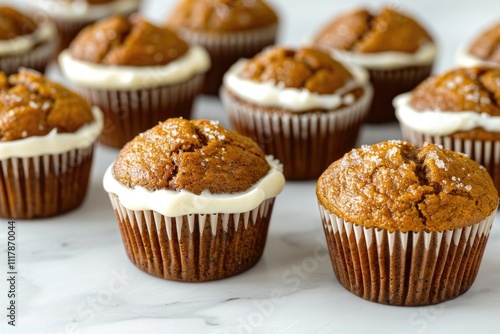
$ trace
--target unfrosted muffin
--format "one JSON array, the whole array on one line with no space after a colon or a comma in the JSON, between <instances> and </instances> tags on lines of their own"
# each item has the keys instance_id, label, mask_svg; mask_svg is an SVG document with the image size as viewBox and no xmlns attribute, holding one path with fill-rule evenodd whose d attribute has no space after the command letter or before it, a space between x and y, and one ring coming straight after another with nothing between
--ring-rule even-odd
<instances>
[{"instance_id":1,"label":"unfrosted muffin","mask_svg":"<svg viewBox=\"0 0 500 334\"><path fill-rule=\"evenodd\" d=\"M114 15L128 15L139 10L141 0L33 0L29 3L39 10L42 10L44 14L51 18L56 25L60 38L58 49L59 52L67 48L71 42L84 27L98 20Z\"/></svg>"},{"instance_id":2,"label":"unfrosted muffin","mask_svg":"<svg viewBox=\"0 0 500 334\"><path fill-rule=\"evenodd\" d=\"M0 71L8 75L16 73L20 67L25 67L34 69L40 72L44 72L47 65L56 50L57 44L57 36L55 28L50 22L41 22L37 23L29 16L24 14L9 6L0 6Z\"/></svg>"},{"instance_id":3,"label":"unfrosted muffin","mask_svg":"<svg viewBox=\"0 0 500 334\"><path fill-rule=\"evenodd\" d=\"M268 156L250 139L224 128L214 121L200 120L169 119L136 137L123 148L115 161L106 171L103 182L116 214L127 253L131 261L140 269L160 278L184 281L203 281L221 279L241 273L257 263L263 252L275 197L280 193L284 185L284 180L279 163Z\"/></svg>"},{"instance_id":4,"label":"unfrosted muffin","mask_svg":"<svg viewBox=\"0 0 500 334\"><path fill-rule=\"evenodd\" d=\"M458 66L489 66L500 67L500 22L499 21L478 35L478 37L469 44L459 50L457 54L457 62Z\"/></svg>"},{"instance_id":5,"label":"unfrosted muffin","mask_svg":"<svg viewBox=\"0 0 500 334\"><path fill-rule=\"evenodd\" d=\"M493 183L485 169L464 155L429 144L419 149L409 143L400 141L389 141L353 150L331 165L318 180L317 193L323 225L334 270L339 282L349 291L368 300L385 304L412 306L435 304L454 298L466 292L475 280L498 205L498 196Z\"/></svg>"},{"instance_id":6,"label":"unfrosted muffin","mask_svg":"<svg viewBox=\"0 0 500 334\"><path fill-rule=\"evenodd\" d=\"M370 111L367 118L367 122L381 122L396 121L392 104L392 99L397 95L411 90L419 83L430 75L436 52L436 47L429 33L417 22L409 16L390 8L383 8L377 13L372 13L365 9L359 9L342 15L335 19L321 30L313 40L313 45L331 52L333 56L346 62L365 67L369 72L374 89L374 96Z\"/></svg>"},{"instance_id":7,"label":"unfrosted muffin","mask_svg":"<svg viewBox=\"0 0 500 334\"><path fill-rule=\"evenodd\" d=\"M178 4L169 17L167 24L184 38L192 44L199 44L208 50L213 65L206 76L203 93L218 95L224 73L240 58L251 58L265 47L275 43L278 26L278 17L274 10L263 0L254 0L250 1L242 0L180 0Z\"/></svg>"},{"instance_id":8,"label":"unfrosted muffin","mask_svg":"<svg viewBox=\"0 0 500 334\"><path fill-rule=\"evenodd\" d=\"M397 97L394 103L404 138L416 145L421 146L426 142L430 142L442 145L447 149L464 153L484 166L493 179L496 186L500 192L500 126L500 73L500 69L481 67L458 68L430 78L423 82L411 92Z\"/></svg>"},{"instance_id":9,"label":"unfrosted muffin","mask_svg":"<svg viewBox=\"0 0 500 334\"><path fill-rule=\"evenodd\" d=\"M372 96L372 89L366 71L357 66L346 66L338 62L322 51L310 48L296 50L279 47L274 47L263 51L250 60L242 60L232 66L225 76L221 96L223 104L235 129L239 132L254 139L268 154L272 154L284 164L284 173L287 179L308 179L317 178L327 166L340 157L354 146L360 126L368 111Z\"/></svg>"},{"instance_id":10,"label":"unfrosted muffin","mask_svg":"<svg viewBox=\"0 0 500 334\"><path fill-rule=\"evenodd\" d=\"M24 70L9 77L0 72L0 217L15 219L28 219L52 216L74 209L81 204L86 194L93 153L93 147L103 127L102 112L97 108L93 108L81 97L60 85L47 80L37 72Z\"/></svg>"},{"instance_id":11,"label":"unfrosted muffin","mask_svg":"<svg viewBox=\"0 0 500 334\"><path fill-rule=\"evenodd\" d=\"M190 117L194 99L200 90L203 82L204 74L210 66L209 56L203 48L189 45L174 32L167 28L155 26L137 15L130 18L115 16L98 22L85 28L75 39L68 49L60 54L59 60L62 71L68 80L75 84L78 91L88 100L102 109L105 116L105 129L100 139L103 144L119 148L142 132L170 117Z\"/></svg>"}]
</instances>

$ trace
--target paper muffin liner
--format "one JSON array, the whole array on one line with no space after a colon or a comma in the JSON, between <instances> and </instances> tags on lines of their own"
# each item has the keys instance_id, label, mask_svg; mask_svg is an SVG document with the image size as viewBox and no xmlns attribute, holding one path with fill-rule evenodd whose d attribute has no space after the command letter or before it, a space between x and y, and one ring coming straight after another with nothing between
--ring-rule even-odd
<instances>
[{"instance_id":1,"label":"paper muffin liner","mask_svg":"<svg viewBox=\"0 0 500 334\"><path fill-rule=\"evenodd\" d=\"M15 74L22 67L33 69L44 74L47 64L49 63L56 51L58 43L57 37L56 37L39 45L25 54L13 55L0 57L0 71L4 72L7 75Z\"/></svg>"},{"instance_id":2,"label":"paper muffin liner","mask_svg":"<svg viewBox=\"0 0 500 334\"><path fill-rule=\"evenodd\" d=\"M321 218L335 275L341 284L348 290L362 298L378 303L405 306L418 306L435 304L458 297L469 289L476 278L496 211L482 221L471 226L438 232L392 232L382 229L364 227L347 221L335 215L319 204Z\"/></svg>"},{"instance_id":3,"label":"paper muffin liner","mask_svg":"<svg viewBox=\"0 0 500 334\"><path fill-rule=\"evenodd\" d=\"M83 149L76 149L60 154L52 154L21 158L13 157L0 160L0 217L12 219L27 219L48 217L63 213L79 206L85 197L87 190L93 155L93 145Z\"/></svg>"},{"instance_id":4,"label":"paper muffin liner","mask_svg":"<svg viewBox=\"0 0 500 334\"><path fill-rule=\"evenodd\" d=\"M176 117L190 118L193 102L203 83L204 74L198 74L187 80L176 84L163 85L149 88L130 90L97 89L89 87L78 86L74 89L92 104L97 106L104 112L104 129L100 137L100 142L111 147L120 148L140 133L145 131L163 121L169 118Z\"/></svg>"},{"instance_id":5,"label":"paper muffin liner","mask_svg":"<svg viewBox=\"0 0 500 334\"><path fill-rule=\"evenodd\" d=\"M396 69L367 69L370 75L370 80L374 89L374 95L370 110L367 117L366 121L370 123L375 123L396 121L395 110L392 104L394 97L400 94L410 91L431 74L432 68L432 64L429 65L415 66Z\"/></svg>"},{"instance_id":6,"label":"paper muffin liner","mask_svg":"<svg viewBox=\"0 0 500 334\"><path fill-rule=\"evenodd\" d=\"M441 145L446 149L463 153L483 166L488 172L492 178L496 188L500 193L500 141L486 140L478 140L454 138L452 135L446 136L437 136L424 134L416 131L400 123L400 125L404 139L419 147L422 146L425 142Z\"/></svg>"},{"instance_id":7,"label":"paper muffin liner","mask_svg":"<svg viewBox=\"0 0 500 334\"><path fill-rule=\"evenodd\" d=\"M262 255L266 240L267 233L274 202L274 198L265 200L257 207L251 211L240 213L192 214L175 217L169 217L152 210L144 210L136 211L125 208L115 194L110 193L110 199L116 215L127 254L130 260L140 269L152 275L165 279L182 281L197 282L221 279L236 275L245 271L255 265Z\"/></svg>"},{"instance_id":8,"label":"paper muffin liner","mask_svg":"<svg viewBox=\"0 0 500 334\"><path fill-rule=\"evenodd\" d=\"M235 62L241 58L251 58L265 47L275 44L278 26L279 25L275 24L269 27L242 32L224 33L214 33L200 32L184 29L177 29L180 36L191 44L200 45L204 47L210 55L211 59L211 66L206 75L202 92L206 94L217 95L222 84L224 74Z\"/></svg>"},{"instance_id":9,"label":"paper muffin liner","mask_svg":"<svg viewBox=\"0 0 500 334\"><path fill-rule=\"evenodd\" d=\"M365 87L365 92L360 99L350 106L335 110L323 110L297 113L277 108L267 108L241 101L225 89L221 89L221 98L230 120L236 131L251 138L258 143L265 152L274 156L284 165L284 174L286 179L290 180L313 179L319 177L330 164L341 157L355 145L360 127L368 111L372 96L372 91L369 87Z\"/></svg>"}]
</instances>

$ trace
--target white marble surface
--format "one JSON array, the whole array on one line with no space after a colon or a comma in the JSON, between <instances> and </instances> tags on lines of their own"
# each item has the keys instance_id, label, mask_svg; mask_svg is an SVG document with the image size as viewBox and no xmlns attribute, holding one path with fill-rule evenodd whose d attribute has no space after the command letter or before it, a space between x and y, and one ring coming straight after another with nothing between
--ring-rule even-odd
<instances>
[{"instance_id":1,"label":"white marble surface","mask_svg":"<svg viewBox=\"0 0 500 334\"><path fill-rule=\"evenodd\" d=\"M194 284L165 281L139 271L126 257L116 222L107 197L102 188L101 181L105 169L118 152L104 147L97 147L90 191L83 206L73 212L54 218L35 221L17 221L19 283L18 288L18 327L6 326L6 230L5 223L0 226L0 333L263 333L467 333L498 333L497 319L500 309L500 230L494 225L477 280L469 292L455 300L431 307L408 308L379 305L356 297L340 286L334 276L326 248L314 192L315 182L289 182L277 201L264 255L255 267L238 276L220 281ZM451 66L455 49L479 29L496 19L500 8L497 0L455 1L414 0L402 2L393 0L389 3L416 12L429 25L440 43L440 54L437 71ZM284 18L283 43L294 44L314 32L320 24L336 13L362 1L332 2L323 0L296 1L273 0ZM359 143L372 143L387 139L401 138L397 125L364 126ZM195 118L217 118L227 125L227 119L217 100L208 98L197 100ZM146 10L150 17L160 20L174 1L147 1ZM50 75L59 78L53 69ZM379 5L383 1L369 1Z\"/></svg>"}]
</instances>

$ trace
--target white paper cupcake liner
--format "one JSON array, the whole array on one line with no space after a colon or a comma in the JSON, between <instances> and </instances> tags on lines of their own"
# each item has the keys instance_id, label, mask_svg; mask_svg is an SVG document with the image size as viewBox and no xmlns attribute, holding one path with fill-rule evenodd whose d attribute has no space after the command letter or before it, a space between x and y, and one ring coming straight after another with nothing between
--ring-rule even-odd
<instances>
[{"instance_id":1,"label":"white paper cupcake liner","mask_svg":"<svg viewBox=\"0 0 500 334\"><path fill-rule=\"evenodd\" d=\"M271 154L283 163L285 178L290 179L311 179L319 177L324 170L333 162L355 146L358 135L359 129L368 111L372 97L372 91L371 87L365 87L365 91L362 97L354 104L337 110L324 110L301 112L296 113L279 108L269 108L243 102L225 89L221 89L221 98L233 126L238 132L251 138L257 142L267 154Z\"/></svg>"},{"instance_id":2,"label":"white paper cupcake liner","mask_svg":"<svg viewBox=\"0 0 500 334\"><path fill-rule=\"evenodd\" d=\"M348 290L362 298L379 303L406 306L414 306L436 304L456 297L466 292L472 286L477 274L496 211L482 221L471 226L438 232L392 232L382 229L365 227L346 221L332 213L319 204L321 217L335 274L342 285Z\"/></svg>"},{"instance_id":3,"label":"white paper cupcake liner","mask_svg":"<svg viewBox=\"0 0 500 334\"><path fill-rule=\"evenodd\" d=\"M18 72L19 68L23 67L33 69L39 72L44 73L47 65L50 61L57 50L57 46L59 41L57 37L55 37L44 43L39 45L32 50L25 54L4 56L5 57L0 57L0 71L4 72L7 76Z\"/></svg>"},{"instance_id":4,"label":"white paper cupcake liner","mask_svg":"<svg viewBox=\"0 0 500 334\"><path fill-rule=\"evenodd\" d=\"M253 210L242 213L193 214L176 217L169 217L152 210L133 211L125 208L114 193L110 193L110 199L116 215L127 254L130 260L140 269L150 274L164 279L195 282L221 279L236 275L250 268L256 264L262 255L266 240L269 223L273 208L274 198L266 200Z\"/></svg>"},{"instance_id":5,"label":"white paper cupcake liner","mask_svg":"<svg viewBox=\"0 0 500 334\"><path fill-rule=\"evenodd\" d=\"M27 219L47 217L59 214L75 208L81 204L86 194L93 156L93 145L86 148L72 150L61 154L45 155L33 157L19 158L13 157L0 160L0 216L11 219Z\"/></svg>"}]
</instances>

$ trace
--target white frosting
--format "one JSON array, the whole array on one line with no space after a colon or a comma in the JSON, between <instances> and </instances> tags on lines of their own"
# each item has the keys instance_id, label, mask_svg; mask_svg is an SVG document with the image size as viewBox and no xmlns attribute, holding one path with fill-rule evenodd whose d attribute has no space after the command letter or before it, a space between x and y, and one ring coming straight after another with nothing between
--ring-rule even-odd
<instances>
[{"instance_id":1,"label":"white frosting","mask_svg":"<svg viewBox=\"0 0 500 334\"><path fill-rule=\"evenodd\" d=\"M452 134L459 131L468 131L478 127L482 128L490 132L500 132L500 117L471 111L444 111L434 110L418 111L410 105L411 93L406 93L396 97L393 102L396 109L396 115L399 121L407 127L424 134L433 135L439 135L439 136Z\"/></svg>"},{"instance_id":2,"label":"white frosting","mask_svg":"<svg viewBox=\"0 0 500 334\"><path fill-rule=\"evenodd\" d=\"M37 29L31 34L18 36L11 39L4 40L0 40L0 56L13 55L24 54L30 51L36 44L47 41L54 37L56 32L53 24L47 23L37 26Z\"/></svg>"},{"instance_id":3,"label":"white frosting","mask_svg":"<svg viewBox=\"0 0 500 334\"><path fill-rule=\"evenodd\" d=\"M271 168L268 174L247 190L243 192L230 194L215 194L205 191L198 195L185 190L177 191L163 189L161 190L151 191L141 187L130 188L124 185L114 178L112 171L114 163L109 167L105 173L103 180L104 189L109 193L117 195L122 205L129 210L152 210L169 217L175 217L190 214L237 213L249 212L261 204L264 200L276 197L282 190L286 181L281 171L281 164L268 156L267 158Z\"/></svg>"},{"instance_id":4,"label":"white frosting","mask_svg":"<svg viewBox=\"0 0 500 334\"><path fill-rule=\"evenodd\" d=\"M242 78L238 74L249 60L241 59L231 67L224 76L224 85L239 97L260 105L283 107L293 111L302 111L316 108L325 109L334 109L343 104L350 105L356 101L354 97L347 93L357 87L366 87L369 83L369 77L367 71L360 67L342 64L353 74L354 80L332 94L319 94L311 92L306 89L289 88L277 85L273 82L259 82Z\"/></svg>"},{"instance_id":5,"label":"white frosting","mask_svg":"<svg viewBox=\"0 0 500 334\"><path fill-rule=\"evenodd\" d=\"M4 142L0 142L0 160L15 157L24 158L52 154L58 154L72 150L86 148L92 145L97 139L103 128L103 116L101 110L93 106L92 111L94 117L94 121L84 125L76 131L72 133L59 133L54 129L46 135L42 136L33 136L22 139Z\"/></svg>"},{"instance_id":6,"label":"white frosting","mask_svg":"<svg viewBox=\"0 0 500 334\"><path fill-rule=\"evenodd\" d=\"M370 69L395 69L409 66L422 65L429 65L434 61L437 51L435 44L431 43L426 43L419 48L415 53L397 52L390 51L386 52L366 53L357 53L349 51L339 50L332 50L331 52L334 57L347 63L355 64Z\"/></svg>"},{"instance_id":7,"label":"white frosting","mask_svg":"<svg viewBox=\"0 0 500 334\"><path fill-rule=\"evenodd\" d=\"M493 62L484 60L469 53L469 45L465 45L460 47L456 55L456 62L457 66L464 67L488 66L495 67L500 67L500 63Z\"/></svg>"},{"instance_id":8,"label":"white frosting","mask_svg":"<svg viewBox=\"0 0 500 334\"><path fill-rule=\"evenodd\" d=\"M45 11L50 16L67 20L73 20L75 19L93 21L115 14L125 14L136 10L139 6L141 0L116 0L109 3L101 4L89 4L84 0L79 0L72 2L68 2L60 0L37 0L34 4L39 8Z\"/></svg>"},{"instance_id":9,"label":"white frosting","mask_svg":"<svg viewBox=\"0 0 500 334\"><path fill-rule=\"evenodd\" d=\"M157 66L128 66L106 65L96 64L75 59L70 54L68 50L63 51L59 56L59 63L62 71L69 80L79 85L95 88L116 89L124 89L145 88L182 82L197 74L202 73L208 70L210 66L210 58L205 49L199 46L191 46L188 51L184 55L165 65Z\"/></svg>"}]
</instances>

